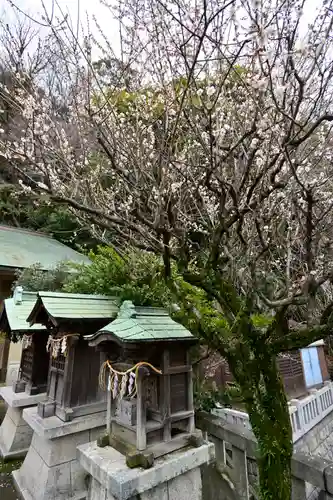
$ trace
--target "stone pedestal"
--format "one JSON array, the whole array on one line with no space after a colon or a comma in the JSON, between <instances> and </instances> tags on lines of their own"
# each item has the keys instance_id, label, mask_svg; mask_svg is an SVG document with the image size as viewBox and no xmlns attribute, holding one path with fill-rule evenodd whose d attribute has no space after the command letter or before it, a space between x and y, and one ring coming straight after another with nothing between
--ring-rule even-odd
<instances>
[{"instance_id":1,"label":"stone pedestal","mask_svg":"<svg viewBox=\"0 0 333 500\"><path fill-rule=\"evenodd\" d=\"M20 469L13 472L15 486L23 500L84 500L87 495L85 476L85 471L81 468L76 456L76 446L95 440L105 430L106 412L102 412L75 418L69 422L65 422L54 416L42 419L37 413L36 407L23 411L23 417L33 431L32 441L25 459Z\"/></svg>"},{"instance_id":2,"label":"stone pedestal","mask_svg":"<svg viewBox=\"0 0 333 500\"><path fill-rule=\"evenodd\" d=\"M150 469L131 469L126 466L125 457L112 447L99 448L95 442L78 447L78 456L80 464L90 476L87 500L136 500L140 497L140 500L202 500L202 491L200 467L214 459L214 444L206 443L197 448L188 448L164 456L156 460L154 466Z\"/></svg>"},{"instance_id":3,"label":"stone pedestal","mask_svg":"<svg viewBox=\"0 0 333 500\"><path fill-rule=\"evenodd\" d=\"M47 398L45 393L32 396L24 392L19 393L15 393L11 387L1 387L0 394L7 404L7 411L0 428L0 451L1 457L5 460L25 457L31 442L33 432L29 425L22 419L22 413L25 408L33 406Z\"/></svg>"}]
</instances>

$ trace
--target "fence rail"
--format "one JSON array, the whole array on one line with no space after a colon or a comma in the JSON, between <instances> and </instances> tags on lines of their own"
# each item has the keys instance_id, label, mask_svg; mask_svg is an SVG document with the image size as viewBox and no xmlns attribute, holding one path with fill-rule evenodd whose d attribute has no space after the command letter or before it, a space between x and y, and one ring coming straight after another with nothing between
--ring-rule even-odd
<instances>
[{"instance_id":1,"label":"fence rail","mask_svg":"<svg viewBox=\"0 0 333 500\"><path fill-rule=\"evenodd\" d=\"M324 386L318 390L314 389L310 391L310 395L302 399L292 399L289 403L289 409L291 422L293 433L293 442L295 443L320 422L333 410L333 382L325 382ZM211 411L213 414L222 418L228 423L238 425L248 430L252 430L248 414L243 412L227 408L217 408Z\"/></svg>"}]
</instances>

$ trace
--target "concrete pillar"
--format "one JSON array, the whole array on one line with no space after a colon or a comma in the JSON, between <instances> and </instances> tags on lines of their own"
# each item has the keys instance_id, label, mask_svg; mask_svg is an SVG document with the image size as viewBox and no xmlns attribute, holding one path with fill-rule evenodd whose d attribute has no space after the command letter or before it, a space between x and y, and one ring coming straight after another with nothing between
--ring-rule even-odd
<instances>
[{"instance_id":1,"label":"concrete pillar","mask_svg":"<svg viewBox=\"0 0 333 500\"><path fill-rule=\"evenodd\" d=\"M302 500L306 499L306 484L304 481L294 477L292 479L292 500Z\"/></svg>"},{"instance_id":2,"label":"concrete pillar","mask_svg":"<svg viewBox=\"0 0 333 500\"><path fill-rule=\"evenodd\" d=\"M24 392L19 393L15 393L11 387L1 387L0 394L7 404L7 409L5 417L0 427L0 454L3 460L8 460L18 458L23 458L26 454L30 445L33 433L32 430L22 417L23 409L36 405L46 397L46 394L30 395Z\"/></svg>"},{"instance_id":3,"label":"concrete pillar","mask_svg":"<svg viewBox=\"0 0 333 500\"><path fill-rule=\"evenodd\" d=\"M249 500L249 488L247 468L247 459L246 452L235 447L232 447L232 454L233 470L235 471L235 475L233 478L235 486L236 491L240 500Z\"/></svg>"},{"instance_id":4,"label":"concrete pillar","mask_svg":"<svg viewBox=\"0 0 333 500\"><path fill-rule=\"evenodd\" d=\"M85 473L78 462L76 447L81 444L96 440L105 428L106 411L74 418L71 422L64 422L55 416L44 418L38 417L36 408L30 408L23 411L23 417L33 431L32 441L24 461L20 468L12 473L16 489L23 500L85 500L87 495Z\"/></svg>"}]
</instances>

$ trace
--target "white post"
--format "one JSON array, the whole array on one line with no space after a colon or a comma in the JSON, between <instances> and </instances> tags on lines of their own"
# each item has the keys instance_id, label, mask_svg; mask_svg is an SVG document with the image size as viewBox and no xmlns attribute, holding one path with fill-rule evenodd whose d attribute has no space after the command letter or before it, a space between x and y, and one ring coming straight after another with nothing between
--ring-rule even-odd
<instances>
[{"instance_id":1,"label":"white post","mask_svg":"<svg viewBox=\"0 0 333 500\"><path fill-rule=\"evenodd\" d=\"M142 451L146 449L146 404L144 386L144 374L143 370L138 369L137 386L137 411L136 442L137 450Z\"/></svg>"}]
</instances>

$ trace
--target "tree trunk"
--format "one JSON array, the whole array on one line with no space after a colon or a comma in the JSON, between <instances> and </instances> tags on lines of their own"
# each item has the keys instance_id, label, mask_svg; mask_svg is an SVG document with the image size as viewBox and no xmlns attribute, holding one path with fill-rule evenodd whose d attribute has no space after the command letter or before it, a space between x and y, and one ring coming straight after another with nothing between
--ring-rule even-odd
<instances>
[{"instance_id":1,"label":"tree trunk","mask_svg":"<svg viewBox=\"0 0 333 500\"><path fill-rule=\"evenodd\" d=\"M254 434L258 442L258 463L260 494L261 500L291 500L291 461L293 449L292 438L292 431L286 395L276 362L276 357L267 352L263 352L263 344L258 352L252 353L247 362L244 358L242 363L233 359L233 372L242 392Z\"/></svg>"}]
</instances>

